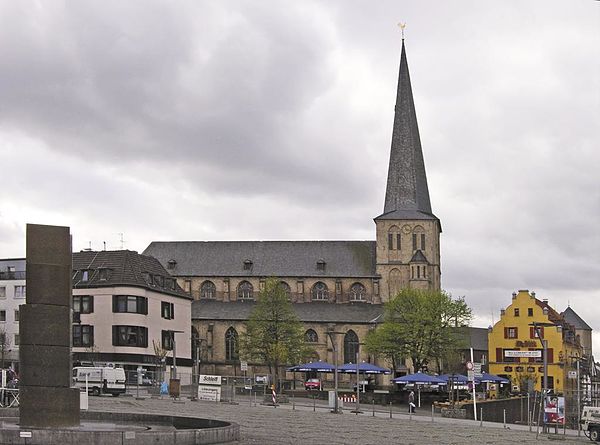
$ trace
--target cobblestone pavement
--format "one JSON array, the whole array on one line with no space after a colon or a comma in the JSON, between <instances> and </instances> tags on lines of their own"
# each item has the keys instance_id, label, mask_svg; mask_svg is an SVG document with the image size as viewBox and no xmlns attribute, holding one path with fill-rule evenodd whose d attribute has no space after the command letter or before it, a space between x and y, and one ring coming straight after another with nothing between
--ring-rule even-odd
<instances>
[{"instance_id":1,"label":"cobblestone pavement","mask_svg":"<svg viewBox=\"0 0 600 445\"><path fill-rule=\"evenodd\" d=\"M591 442L585 436L577 437L575 432L571 431L565 436L546 437L541 434L537 440L534 427L532 432L525 426L510 425L506 430L502 424L484 423L482 428L478 422L435 417L432 424L431 415L425 410L410 418L407 413L394 412L392 420L383 408L374 417L370 408L359 416L346 410L340 415L332 414L322 405L313 413L312 401L306 400L277 407L259 405L255 406L247 399L242 399L236 404L183 400L180 404L168 399L150 399L138 400L132 397L90 397L90 410L190 415L206 418L238 422L241 428L241 444L350 444L379 445L392 443L421 445L434 444L457 444L520 445L556 443L558 438L562 444L583 444Z\"/></svg>"}]
</instances>

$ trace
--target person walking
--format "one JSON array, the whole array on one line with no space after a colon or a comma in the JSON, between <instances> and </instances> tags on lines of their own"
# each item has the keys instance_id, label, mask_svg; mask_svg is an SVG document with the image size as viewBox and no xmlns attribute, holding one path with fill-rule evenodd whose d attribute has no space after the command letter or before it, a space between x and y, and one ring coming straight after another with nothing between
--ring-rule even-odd
<instances>
[{"instance_id":1,"label":"person walking","mask_svg":"<svg viewBox=\"0 0 600 445\"><path fill-rule=\"evenodd\" d=\"M409 406L409 413L414 413L415 411L416 404L414 403L415 397L414 391L410 391L408 398Z\"/></svg>"}]
</instances>

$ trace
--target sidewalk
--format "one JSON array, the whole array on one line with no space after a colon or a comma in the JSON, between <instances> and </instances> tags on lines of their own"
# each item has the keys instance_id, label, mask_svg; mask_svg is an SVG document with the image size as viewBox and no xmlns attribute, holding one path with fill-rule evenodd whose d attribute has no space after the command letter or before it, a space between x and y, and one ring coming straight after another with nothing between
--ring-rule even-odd
<instances>
[{"instance_id":1,"label":"sidewalk","mask_svg":"<svg viewBox=\"0 0 600 445\"><path fill-rule=\"evenodd\" d=\"M567 436L548 438L541 434L536 440L535 426L530 434L527 426L510 424L504 429L502 424L484 422L481 427L478 421L443 418L435 415L432 423L431 412L424 408L418 409L417 413L409 416L407 407L393 407L391 420L389 410L376 407L374 417L372 407L359 414L352 414L347 406L340 415L332 414L325 401L315 401L314 408L311 399L291 399L289 404L283 404L276 407L260 404L261 397L254 406L254 400L247 396L236 396L236 404L220 402L193 401L182 399L182 403L175 403L169 399L148 399L97 397L90 398L90 410L101 410L190 415L236 422L240 424L242 436L241 444L262 444L266 445L283 444L363 444L402 443L419 445L432 444L448 444L527 445L555 443L557 438L565 445L590 443L586 436L576 437L577 431L568 431Z\"/></svg>"}]
</instances>

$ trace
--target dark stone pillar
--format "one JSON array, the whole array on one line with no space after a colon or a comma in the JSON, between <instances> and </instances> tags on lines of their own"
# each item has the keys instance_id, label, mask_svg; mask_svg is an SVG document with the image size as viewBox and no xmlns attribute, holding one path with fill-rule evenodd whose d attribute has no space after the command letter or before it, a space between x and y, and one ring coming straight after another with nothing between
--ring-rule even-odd
<instances>
[{"instance_id":1,"label":"dark stone pillar","mask_svg":"<svg viewBox=\"0 0 600 445\"><path fill-rule=\"evenodd\" d=\"M26 304L20 306L20 382L20 425L27 427L59 427L78 426L80 421L79 400L79 390L71 387L71 352L72 258L71 239L68 227L49 226L28 224L26 232Z\"/></svg>"}]
</instances>

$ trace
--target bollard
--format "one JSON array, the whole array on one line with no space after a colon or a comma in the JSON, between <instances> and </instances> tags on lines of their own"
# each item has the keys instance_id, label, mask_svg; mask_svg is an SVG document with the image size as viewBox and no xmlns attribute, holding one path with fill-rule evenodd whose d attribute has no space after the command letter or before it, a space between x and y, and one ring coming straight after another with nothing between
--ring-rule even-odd
<instances>
[{"instance_id":1,"label":"bollard","mask_svg":"<svg viewBox=\"0 0 600 445\"><path fill-rule=\"evenodd\" d=\"M313 396L313 410L315 413L316 409L316 399L314 394Z\"/></svg>"},{"instance_id":2,"label":"bollard","mask_svg":"<svg viewBox=\"0 0 600 445\"><path fill-rule=\"evenodd\" d=\"M373 399L372 404L372 416L375 417L375 411L374 404L375 406L375 402Z\"/></svg>"},{"instance_id":3,"label":"bollard","mask_svg":"<svg viewBox=\"0 0 600 445\"><path fill-rule=\"evenodd\" d=\"M434 407L432 403L431 410L431 421L434 422Z\"/></svg>"},{"instance_id":4,"label":"bollard","mask_svg":"<svg viewBox=\"0 0 600 445\"><path fill-rule=\"evenodd\" d=\"M506 411L507 410L503 409L503 426L506 430Z\"/></svg>"},{"instance_id":5,"label":"bollard","mask_svg":"<svg viewBox=\"0 0 600 445\"><path fill-rule=\"evenodd\" d=\"M295 396L293 392L292 393L292 410L295 410Z\"/></svg>"},{"instance_id":6,"label":"bollard","mask_svg":"<svg viewBox=\"0 0 600 445\"><path fill-rule=\"evenodd\" d=\"M412 416L413 410L411 405L409 403L409 420L412 420Z\"/></svg>"},{"instance_id":7,"label":"bollard","mask_svg":"<svg viewBox=\"0 0 600 445\"><path fill-rule=\"evenodd\" d=\"M257 399L256 401L257 397L257 393L255 391L254 396L254 405L256 408L257 404Z\"/></svg>"},{"instance_id":8,"label":"bollard","mask_svg":"<svg viewBox=\"0 0 600 445\"><path fill-rule=\"evenodd\" d=\"M392 411L392 403L390 400L389 405L389 416L391 420L393 418Z\"/></svg>"},{"instance_id":9,"label":"bollard","mask_svg":"<svg viewBox=\"0 0 600 445\"><path fill-rule=\"evenodd\" d=\"M481 408L480 411L480 427L482 427L483 423L483 408Z\"/></svg>"},{"instance_id":10,"label":"bollard","mask_svg":"<svg viewBox=\"0 0 600 445\"><path fill-rule=\"evenodd\" d=\"M252 407L252 390L250 390L250 396L249 401L250 403L250 407Z\"/></svg>"}]
</instances>

